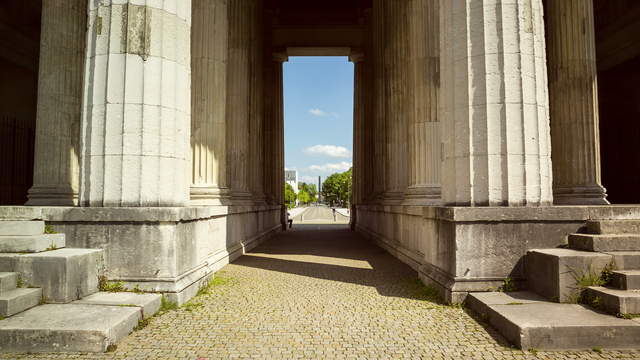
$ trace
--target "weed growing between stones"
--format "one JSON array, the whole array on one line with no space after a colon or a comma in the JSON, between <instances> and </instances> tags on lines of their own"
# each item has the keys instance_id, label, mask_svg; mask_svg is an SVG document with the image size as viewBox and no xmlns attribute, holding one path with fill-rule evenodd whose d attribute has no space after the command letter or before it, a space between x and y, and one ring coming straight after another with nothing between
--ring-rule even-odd
<instances>
[{"instance_id":1,"label":"weed growing between stones","mask_svg":"<svg viewBox=\"0 0 640 360\"><path fill-rule=\"evenodd\" d=\"M21 275L18 275L17 280L17 287L20 288L21 288L25 287L26 284L25 284L24 280L23 280Z\"/></svg>"},{"instance_id":2,"label":"weed growing between stones","mask_svg":"<svg viewBox=\"0 0 640 360\"><path fill-rule=\"evenodd\" d=\"M601 305L601 298L590 296L586 294L586 289L593 286L604 286L610 283L612 279L613 269L613 265L609 264L599 273L593 270L592 265L589 266L586 272L580 273L574 270L570 270L574 278L577 286L574 292L569 298L569 303L583 303L593 307L596 309L600 309Z\"/></svg>"},{"instance_id":3,"label":"weed growing between stones","mask_svg":"<svg viewBox=\"0 0 640 360\"><path fill-rule=\"evenodd\" d=\"M161 305L158 314L161 314L165 312L178 309L178 306L176 302L173 302L169 300L166 296L162 295L161 300Z\"/></svg>"},{"instance_id":4,"label":"weed growing between stones","mask_svg":"<svg viewBox=\"0 0 640 360\"><path fill-rule=\"evenodd\" d=\"M106 277L107 276L100 276L99 278L99 282L98 286L100 291L109 292L123 292L127 291L122 281L108 281Z\"/></svg>"},{"instance_id":5,"label":"weed growing between stones","mask_svg":"<svg viewBox=\"0 0 640 360\"><path fill-rule=\"evenodd\" d=\"M5 317L1 315L0 316L0 321L5 319Z\"/></svg>"},{"instance_id":6,"label":"weed growing between stones","mask_svg":"<svg viewBox=\"0 0 640 360\"><path fill-rule=\"evenodd\" d=\"M57 248L57 247L55 243L51 243L49 247L46 248L46 251L50 251L58 249Z\"/></svg>"},{"instance_id":7,"label":"weed growing between stones","mask_svg":"<svg viewBox=\"0 0 640 360\"><path fill-rule=\"evenodd\" d=\"M510 302L505 305L524 305L524 303L520 302Z\"/></svg>"},{"instance_id":8,"label":"weed growing between stones","mask_svg":"<svg viewBox=\"0 0 640 360\"><path fill-rule=\"evenodd\" d=\"M597 347L592 348L593 351L600 354L603 353L603 348L599 346L595 346Z\"/></svg>"},{"instance_id":9,"label":"weed growing between stones","mask_svg":"<svg viewBox=\"0 0 640 360\"><path fill-rule=\"evenodd\" d=\"M616 316L620 318L632 320L630 319L639 318L640 318L640 314L636 314L622 313L618 313Z\"/></svg>"},{"instance_id":10,"label":"weed growing between stones","mask_svg":"<svg viewBox=\"0 0 640 360\"><path fill-rule=\"evenodd\" d=\"M409 281L408 286L411 292L412 297L418 300L430 301L436 303L443 303L443 302L437 290L433 286L429 285L425 285L418 277Z\"/></svg>"},{"instance_id":11,"label":"weed growing between stones","mask_svg":"<svg viewBox=\"0 0 640 360\"><path fill-rule=\"evenodd\" d=\"M47 224L46 226L45 224L44 233L47 234L57 234L57 233L54 229L52 225Z\"/></svg>"},{"instance_id":12,"label":"weed growing between stones","mask_svg":"<svg viewBox=\"0 0 640 360\"><path fill-rule=\"evenodd\" d=\"M137 331L142 329L149 325L150 321L150 318L139 319L137 326L134 329L134 331Z\"/></svg>"},{"instance_id":13,"label":"weed growing between stones","mask_svg":"<svg viewBox=\"0 0 640 360\"><path fill-rule=\"evenodd\" d=\"M539 350L535 348L530 348L529 347L528 352L535 356L537 355Z\"/></svg>"},{"instance_id":14,"label":"weed growing between stones","mask_svg":"<svg viewBox=\"0 0 640 360\"><path fill-rule=\"evenodd\" d=\"M517 291L517 287L514 280L512 278L508 277L503 280L503 284L501 286L498 290L498 291L503 292L512 292Z\"/></svg>"}]
</instances>

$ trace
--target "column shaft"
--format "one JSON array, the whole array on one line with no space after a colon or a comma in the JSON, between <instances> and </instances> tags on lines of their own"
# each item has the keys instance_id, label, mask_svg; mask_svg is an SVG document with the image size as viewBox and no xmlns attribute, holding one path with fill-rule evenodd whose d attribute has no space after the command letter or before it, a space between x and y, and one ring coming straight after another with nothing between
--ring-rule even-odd
<instances>
[{"instance_id":1,"label":"column shaft","mask_svg":"<svg viewBox=\"0 0 640 360\"><path fill-rule=\"evenodd\" d=\"M443 199L445 203L455 205L546 205L552 203L550 144L545 47L541 0L441 0L441 47L442 52L441 97L444 149Z\"/></svg>"},{"instance_id":2,"label":"column shaft","mask_svg":"<svg viewBox=\"0 0 640 360\"><path fill-rule=\"evenodd\" d=\"M228 195L226 172L227 167L226 150L226 85L228 42L227 0L193 0L192 51L192 127L191 131L192 167L191 203L195 205L210 205L221 204Z\"/></svg>"},{"instance_id":3,"label":"column shaft","mask_svg":"<svg viewBox=\"0 0 640 360\"><path fill-rule=\"evenodd\" d=\"M83 69L85 56L87 10L87 0L71 0L67 1L46 0L42 1L42 23L40 45L40 56L34 166L34 184L28 195L28 205L62 205L71 206L77 204L79 187L79 145L82 104Z\"/></svg>"},{"instance_id":4,"label":"column shaft","mask_svg":"<svg viewBox=\"0 0 640 360\"><path fill-rule=\"evenodd\" d=\"M264 96L263 84L264 80L263 75L264 59L263 28L262 17L263 9L261 0L254 0L253 15L253 20L250 25L250 32L251 40L249 44L250 79L249 108L249 161L248 178L249 186L254 202L262 205L265 201L265 193L262 181L262 169L264 165L263 142L263 122L264 106L263 102Z\"/></svg>"},{"instance_id":5,"label":"column shaft","mask_svg":"<svg viewBox=\"0 0 640 360\"><path fill-rule=\"evenodd\" d=\"M546 16L549 35L548 37L550 110L554 183L554 201L558 204L607 204L605 190L601 184L597 77L593 9L593 0L547 1Z\"/></svg>"},{"instance_id":6,"label":"column shaft","mask_svg":"<svg viewBox=\"0 0 640 360\"><path fill-rule=\"evenodd\" d=\"M439 0L411 0L408 17L410 44L410 66L409 70L411 74L409 81L411 91L409 96L413 96L414 102L411 119L413 123L409 125L410 183L406 196L407 201L414 204L431 204L436 203L440 200L441 146L441 131L438 116L439 68Z\"/></svg>"},{"instance_id":7,"label":"column shaft","mask_svg":"<svg viewBox=\"0 0 640 360\"><path fill-rule=\"evenodd\" d=\"M372 26L373 42L372 51L373 55L372 59L374 69L373 74L373 86L372 105L374 109L373 115L373 125L374 159L373 175L372 179L376 179L373 185L374 194L372 197L377 200L381 200L385 192L387 180L386 154L387 152L385 110L386 104L386 99L385 74L387 70L385 67L384 52L387 37L385 31L385 23L387 20L385 16L384 6L385 0L374 0L372 12Z\"/></svg>"},{"instance_id":8,"label":"column shaft","mask_svg":"<svg viewBox=\"0 0 640 360\"><path fill-rule=\"evenodd\" d=\"M363 200L363 195L364 191L363 186L366 181L364 177L365 167L364 161L365 157L365 150L364 146L365 142L364 124L365 108L365 91L367 90L364 57L362 53L353 53L350 57L350 61L354 62L354 105L353 128L353 141L352 200L353 204L361 204Z\"/></svg>"},{"instance_id":9,"label":"column shaft","mask_svg":"<svg viewBox=\"0 0 640 360\"><path fill-rule=\"evenodd\" d=\"M88 38L82 134L81 204L91 206L184 206L189 199L190 105L190 62L191 1L187 0L161 5L135 5L136 1L129 0L118 3L90 2Z\"/></svg>"}]
</instances>

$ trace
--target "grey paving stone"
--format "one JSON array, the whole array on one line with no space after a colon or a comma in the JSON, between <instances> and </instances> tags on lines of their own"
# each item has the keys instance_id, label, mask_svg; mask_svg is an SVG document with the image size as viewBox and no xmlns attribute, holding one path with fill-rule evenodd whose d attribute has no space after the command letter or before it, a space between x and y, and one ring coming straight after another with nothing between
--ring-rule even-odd
<instances>
[{"instance_id":1,"label":"grey paving stone","mask_svg":"<svg viewBox=\"0 0 640 360\"><path fill-rule=\"evenodd\" d=\"M73 302L73 304L113 305L116 306L134 306L140 308L142 311L144 318L148 318L154 315L159 309L161 305L161 294L138 294L130 292L99 292Z\"/></svg>"}]
</instances>

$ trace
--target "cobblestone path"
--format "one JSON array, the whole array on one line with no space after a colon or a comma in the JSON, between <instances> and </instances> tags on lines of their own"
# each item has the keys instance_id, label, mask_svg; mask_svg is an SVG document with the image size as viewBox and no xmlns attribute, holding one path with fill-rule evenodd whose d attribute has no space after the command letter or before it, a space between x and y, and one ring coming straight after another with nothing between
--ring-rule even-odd
<instances>
[{"instance_id":1,"label":"cobblestone path","mask_svg":"<svg viewBox=\"0 0 640 360\"><path fill-rule=\"evenodd\" d=\"M190 305L153 318L149 325L123 340L114 352L103 354L49 354L27 355L3 354L0 358L59 359L214 359L241 358L270 359L304 358L395 359L588 359L640 358L640 352L591 351L579 352L524 352L510 348L499 335L482 325L461 307L444 306L429 300L429 291L418 282L415 272L380 249L355 235L342 226L294 225L294 229L278 236L224 268L208 293L195 298Z\"/></svg>"}]
</instances>

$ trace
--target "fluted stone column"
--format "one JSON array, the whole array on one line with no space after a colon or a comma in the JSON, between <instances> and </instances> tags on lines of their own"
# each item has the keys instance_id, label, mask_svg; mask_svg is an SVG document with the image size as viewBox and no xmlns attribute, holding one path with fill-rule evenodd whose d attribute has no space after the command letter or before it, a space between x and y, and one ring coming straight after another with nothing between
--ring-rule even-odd
<instances>
[{"instance_id":1,"label":"fluted stone column","mask_svg":"<svg viewBox=\"0 0 640 360\"><path fill-rule=\"evenodd\" d=\"M373 123L374 163L372 179L375 179L373 186L372 200L379 201L383 198L386 187L387 178L386 157L387 150L386 135L386 121L385 117L386 97L385 77L386 69L385 65L384 52L387 36L385 29L385 22L387 21L384 8L385 0L374 0L374 4L372 10L372 45L373 79L372 89Z\"/></svg>"},{"instance_id":2,"label":"fluted stone column","mask_svg":"<svg viewBox=\"0 0 640 360\"><path fill-rule=\"evenodd\" d=\"M281 222L284 229L286 227L287 217L287 211L284 202L284 187L285 183L284 176L285 159L284 154L284 100L283 77L283 62L288 61L288 56L284 53L274 53L270 69L272 83L267 85L271 90L270 96L272 97L270 104L270 108L266 110L269 121L272 125L272 130L273 152L272 156L274 168L273 185L272 193L276 204L282 206L281 217Z\"/></svg>"},{"instance_id":3,"label":"fluted stone column","mask_svg":"<svg viewBox=\"0 0 640 360\"><path fill-rule=\"evenodd\" d=\"M548 205L552 203L552 187L545 46L541 0L441 0L441 107L444 148L444 169L442 185L444 203L452 205Z\"/></svg>"},{"instance_id":4,"label":"fluted stone column","mask_svg":"<svg viewBox=\"0 0 640 360\"><path fill-rule=\"evenodd\" d=\"M34 170L34 183L28 194L28 205L62 205L71 206L77 204L79 187L79 145L86 34L87 0L71 0L67 1L45 0L42 3L42 23L40 45L40 56L36 126Z\"/></svg>"},{"instance_id":5,"label":"fluted stone column","mask_svg":"<svg viewBox=\"0 0 640 360\"><path fill-rule=\"evenodd\" d=\"M407 127L412 121L410 119L413 100L409 93L409 64L408 60L409 49L407 16L409 16L408 1L385 1L384 6L386 19L385 28L387 39L384 51L384 58L386 70L384 74L384 85L386 89L386 103L385 110L387 145L386 161L387 173L385 199L391 202L401 201L408 185L408 158L407 154L408 146L407 138L409 134Z\"/></svg>"},{"instance_id":6,"label":"fluted stone column","mask_svg":"<svg viewBox=\"0 0 640 360\"><path fill-rule=\"evenodd\" d=\"M236 203L245 203L251 200L248 175L250 153L249 148L249 129L251 77L251 60L250 53L252 44L251 24L256 20L253 11L254 0L229 0L229 46L227 84L227 145L229 186L231 190L231 198Z\"/></svg>"},{"instance_id":7,"label":"fluted stone column","mask_svg":"<svg viewBox=\"0 0 640 360\"><path fill-rule=\"evenodd\" d=\"M85 103L82 132L81 203L86 206L184 206L189 200L190 170L190 52L191 0L137 5L137 1L127 0L118 3L90 1L87 55L85 78Z\"/></svg>"},{"instance_id":8,"label":"fluted stone column","mask_svg":"<svg viewBox=\"0 0 640 360\"><path fill-rule=\"evenodd\" d=\"M554 203L559 204L607 204L605 190L601 183L598 98L593 5L593 0L547 1L546 16L548 36L550 112L554 182Z\"/></svg>"},{"instance_id":9,"label":"fluted stone column","mask_svg":"<svg viewBox=\"0 0 640 360\"><path fill-rule=\"evenodd\" d=\"M408 17L410 44L410 79L411 92L409 96L413 96L412 123L408 125L410 183L404 198L407 203L424 205L437 203L440 199L441 147L441 131L438 116L439 66L439 0L411 0Z\"/></svg>"},{"instance_id":10,"label":"fluted stone column","mask_svg":"<svg viewBox=\"0 0 640 360\"><path fill-rule=\"evenodd\" d=\"M354 104L353 127L353 140L352 195L352 205L361 204L363 199L363 186L365 181L372 181L363 177L364 173L364 145L365 141L364 126L365 102L365 93L367 90L365 72L364 54L361 52L354 52L349 56L349 60L354 63ZM352 210L352 218L354 213Z\"/></svg>"},{"instance_id":11,"label":"fluted stone column","mask_svg":"<svg viewBox=\"0 0 640 360\"><path fill-rule=\"evenodd\" d=\"M226 141L226 85L228 42L227 0L193 0L192 48L192 113L191 126L192 168L191 205L215 205L224 203L228 195L226 172L227 168Z\"/></svg>"},{"instance_id":12,"label":"fluted stone column","mask_svg":"<svg viewBox=\"0 0 640 360\"><path fill-rule=\"evenodd\" d=\"M263 70L264 66L263 23L263 2L260 0L254 0L252 11L254 21L250 23L250 32L251 40L249 44L250 80L249 105L249 140L248 183L254 203L259 205L265 203L265 191L263 187L262 175L264 166L263 141L264 93L263 89L264 75Z\"/></svg>"}]
</instances>

